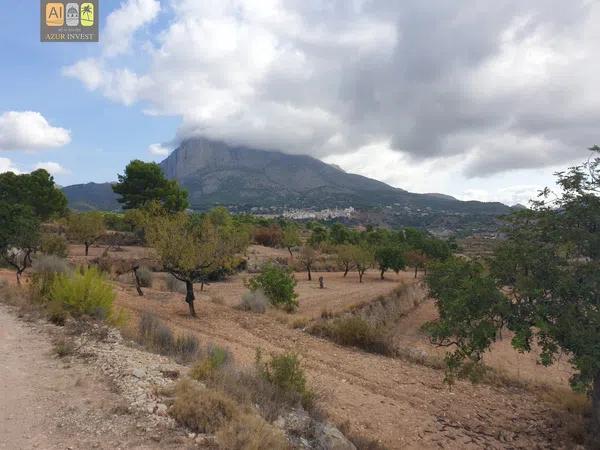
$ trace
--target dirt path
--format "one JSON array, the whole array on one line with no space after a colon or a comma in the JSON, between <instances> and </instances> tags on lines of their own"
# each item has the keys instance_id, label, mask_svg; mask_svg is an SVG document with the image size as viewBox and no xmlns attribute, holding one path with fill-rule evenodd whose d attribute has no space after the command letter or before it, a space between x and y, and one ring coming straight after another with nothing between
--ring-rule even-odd
<instances>
[{"instance_id":1,"label":"dirt path","mask_svg":"<svg viewBox=\"0 0 600 450\"><path fill-rule=\"evenodd\" d=\"M557 423L553 410L525 391L495 388L460 381L451 391L443 385L441 372L398 359L386 358L339 346L286 326L268 315L257 315L238 311L225 304L219 305L208 302L205 295L200 297L197 307L199 318L194 320L187 316L185 303L179 298L165 297L164 293L148 290L144 298L136 297L129 288L120 292L118 303L136 314L146 311L152 311L179 332L195 333L204 343L213 342L231 349L238 363L251 364L258 347L268 352L296 351L300 353L312 386L324 394L324 407L337 424L347 422L353 431L379 440L389 448L459 448L464 449L487 448L558 448L565 432L561 423ZM218 289L218 284L213 284L211 290Z\"/></svg>"},{"instance_id":2,"label":"dirt path","mask_svg":"<svg viewBox=\"0 0 600 450\"><path fill-rule=\"evenodd\" d=\"M136 416L117 414L123 400L85 364L75 361L67 362L51 355L52 347L47 334L39 325L32 325L19 321L4 305L0 305L0 449L105 449L142 449L165 448L164 442L159 445L148 432L138 429L141 423Z\"/></svg>"}]
</instances>

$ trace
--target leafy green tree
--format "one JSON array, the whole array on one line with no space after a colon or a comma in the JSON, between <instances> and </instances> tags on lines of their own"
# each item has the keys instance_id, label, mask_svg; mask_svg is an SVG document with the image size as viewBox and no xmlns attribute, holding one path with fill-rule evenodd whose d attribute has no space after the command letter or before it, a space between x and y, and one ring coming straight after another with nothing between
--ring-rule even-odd
<instances>
[{"instance_id":1,"label":"leafy green tree","mask_svg":"<svg viewBox=\"0 0 600 450\"><path fill-rule=\"evenodd\" d=\"M0 258L16 270L17 281L20 285L20 280L21 276L26 269L32 265L31 255L35 252L39 244L40 238L39 228L40 222L38 218L33 212L31 207L19 204L9 204L5 202L0 202L0 249Z\"/></svg>"},{"instance_id":2,"label":"leafy green tree","mask_svg":"<svg viewBox=\"0 0 600 450\"><path fill-rule=\"evenodd\" d=\"M362 283L364 274L370 267L372 267L375 261L374 258L374 253L372 248L368 246L363 244L364 245L355 245L352 252L353 256L353 262L356 269L359 275L359 282Z\"/></svg>"},{"instance_id":3,"label":"leafy green tree","mask_svg":"<svg viewBox=\"0 0 600 450\"><path fill-rule=\"evenodd\" d=\"M250 280L248 284L249 289L253 291L262 290L271 303L275 306L280 307L288 312L292 312L298 307L298 303L297 299L298 295L295 291L297 282L290 271L282 267L272 264L266 264L263 268L261 273Z\"/></svg>"},{"instance_id":4,"label":"leafy green tree","mask_svg":"<svg viewBox=\"0 0 600 450\"><path fill-rule=\"evenodd\" d=\"M428 284L431 296L435 299L440 318L425 325L425 330L429 333L433 343L444 347L454 347L455 351L446 355L447 371L446 380L452 382L466 360L478 364L483 354L496 339L498 330L506 323L506 315L510 306L507 300L498 289L494 280L479 263L459 258L451 258L444 262L434 263L426 279Z\"/></svg>"},{"instance_id":5,"label":"leafy green tree","mask_svg":"<svg viewBox=\"0 0 600 450\"><path fill-rule=\"evenodd\" d=\"M499 245L491 262L489 275L480 270L475 278L478 282L478 286L467 286L473 277L468 274L441 279L439 269L428 277L433 294L438 300L440 320L430 326L433 336L451 341L455 335L461 338L462 344L453 357L457 366L463 357L479 361L483 349L491 344L494 325L497 330L505 323L515 334L511 344L520 351L530 351L535 341L541 350L540 360L543 365L552 365L560 351L569 355L575 374L570 381L575 389L588 389L592 399L592 416L590 429L593 442L600 442L600 172L600 147L592 147L595 156L583 164L557 174L560 191L555 193L545 188L529 210L518 212L508 219L507 239ZM474 303L478 313L472 314L469 309L450 314L444 304L461 303ZM485 330L481 332L477 325L482 319L486 320ZM474 299L472 290L481 293Z\"/></svg>"},{"instance_id":6,"label":"leafy green tree","mask_svg":"<svg viewBox=\"0 0 600 450\"><path fill-rule=\"evenodd\" d=\"M28 174L17 175L11 172L0 174L0 258L16 270L18 283L22 274L32 264L31 255L38 249L40 242L39 226L42 221L64 214L67 202L63 193L55 186L53 178L47 171L41 169Z\"/></svg>"},{"instance_id":7,"label":"leafy green tree","mask_svg":"<svg viewBox=\"0 0 600 450\"><path fill-rule=\"evenodd\" d=\"M301 250L299 259L300 263L305 269L307 272L309 282L312 281L312 268L317 259L318 255L317 251L313 247L309 245L304 245Z\"/></svg>"},{"instance_id":8,"label":"leafy green tree","mask_svg":"<svg viewBox=\"0 0 600 450\"><path fill-rule=\"evenodd\" d=\"M133 160L126 167L124 175L118 175L119 182L113 186L113 191L121 196L118 201L123 204L124 209L142 208L154 201L158 201L167 211L176 212L185 210L188 206L188 195L186 190L182 189L176 181L166 179L159 165L155 163L149 163L138 160Z\"/></svg>"},{"instance_id":9,"label":"leafy green tree","mask_svg":"<svg viewBox=\"0 0 600 450\"><path fill-rule=\"evenodd\" d=\"M287 248L290 254L291 258L293 258L292 248L300 245L301 241L297 226L294 224L288 224L283 230L282 241L282 245Z\"/></svg>"},{"instance_id":10,"label":"leafy green tree","mask_svg":"<svg viewBox=\"0 0 600 450\"><path fill-rule=\"evenodd\" d=\"M377 248L374 255L380 271L380 276L383 281L385 272L389 270L393 270L397 274L406 267L405 250L401 247L397 245L388 245Z\"/></svg>"},{"instance_id":11,"label":"leafy green tree","mask_svg":"<svg viewBox=\"0 0 600 450\"><path fill-rule=\"evenodd\" d=\"M106 229L103 215L99 212L93 211L92 212L78 213L73 213L68 216L67 221L67 236L74 241L85 244L85 256L88 256L89 252L89 247L106 233Z\"/></svg>"},{"instance_id":12,"label":"leafy green tree","mask_svg":"<svg viewBox=\"0 0 600 450\"><path fill-rule=\"evenodd\" d=\"M327 241L328 237L328 230L322 224L318 224L313 227L311 236L308 243L312 246L317 246Z\"/></svg>"},{"instance_id":13,"label":"leafy green tree","mask_svg":"<svg viewBox=\"0 0 600 450\"><path fill-rule=\"evenodd\" d=\"M329 231L329 241L334 245L340 245L352 243L352 239L353 237L351 231L346 227L342 224L338 223L334 223L331 227Z\"/></svg>"},{"instance_id":14,"label":"leafy green tree","mask_svg":"<svg viewBox=\"0 0 600 450\"><path fill-rule=\"evenodd\" d=\"M348 273L353 266L354 260L354 245L348 244L342 244L344 245L339 245L335 248L335 252L337 256L338 263L344 268L344 277L346 277Z\"/></svg>"},{"instance_id":15,"label":"leafy green tree","mask_svg":"<svg viewBox=\"0 0 600 450\"><path fill-rule=\"evenodd\" d=\"M148 241L154 248L166 271L186 285L186 300L191 316L196 317L195 306L194 283L200 282L205 283L208 279L208 274L228 265L239 249L239 243L232 236L227 229L214 224L210 216L205 216L199 221L193 221L190 216L184 213L155 215L148 218L146 225L146 234Z\"/></svg>"},{"instance_id":16,"label":"leafy green tree","mask_svg":"<svg viewBox=\"0 0 600 450\"><path fill-rule=\"evenodd\" d=\"M27 174L23 174L17 175L11 172L8 172L0 174L0 202L5 202L13 205L17 204L30 207L34 216L41 221L45 221L53 217L63 215L66 211L67 201L65 196L62 191L56 188L53 177L44 169L40 169Z\"/></svg>"}]
</instances>

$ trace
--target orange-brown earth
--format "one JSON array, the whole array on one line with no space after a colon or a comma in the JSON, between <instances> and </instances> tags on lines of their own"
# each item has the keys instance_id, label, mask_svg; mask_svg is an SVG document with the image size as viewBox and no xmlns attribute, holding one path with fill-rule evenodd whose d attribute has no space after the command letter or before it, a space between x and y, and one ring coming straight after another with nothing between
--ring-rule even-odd
<instances>
[{"instance_id":1,"label":"orange-brown earth","mask_svg":"<svg viewBox=\"0 0 600 450\"><path fill-rule=\"evenodd\" d=\"M342 347L326 340L317 338L291 325L300 317L304 320L318 318L323 310L337 312L388 293L402 282L414 282L411 273L388 274L383 282L375 271L366 273L364 284L358 283L356 272L345 278L339 273L315 273L312 282L307 281L305 273L296 273L300 306L298 312L288 316L275 311L260 315L234 309L245 289L243 279L252 275L238 275L225 282L212 283L202 292L196 288L198 319L189 318L182 294L166 292L158 274L153 289L144 289L145 297L138 297L132 284L117 283L117 305L129 310L133 323L139 314L147 311L155 314L179 333L193 333L204 343L211 342L228 348L240 365L249 365L253 363L257 347L269 352L295 351L301 355L310 383L322 396L323 405L332 419L339 424L347 423L353 432L378 440L388 448L454 448L459 449L492 448L569 448L572 418L528 390L516 387L502 387L459 381L450 389L443 383L443 372L397 358L391 358L370 354L357 349ZM551 370L537 366L534 355L517 355L510 347L509 338L504 338L485 359L491 365L507 371L513 376L538 382L547 382L557 389L566 389L569 370L565 363ZM442 353L430 345L420 331L421 324L436 317L432 300L427 300L397 324L396 342L399 347L417 348L432 354ZM270 249L252 247L249 256L262 260L274 254ZM148 249L128 248L114 255L121 258L128 253L133 257L147 256ZM324 276L326 289L318 289L318 276ZM73 253L78 260L85 259L75 248ZM103 250L93 249L91 255L100 254Z\"/></svg>"}]
</instances>

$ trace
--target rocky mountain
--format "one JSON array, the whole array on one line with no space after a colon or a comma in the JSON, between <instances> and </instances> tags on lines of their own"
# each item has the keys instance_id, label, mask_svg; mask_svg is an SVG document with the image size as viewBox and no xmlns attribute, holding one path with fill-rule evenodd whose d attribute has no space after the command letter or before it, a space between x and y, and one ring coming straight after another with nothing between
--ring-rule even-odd
<instances>
[{"instance_id":1,"label":"rocky mountain","mask_svg":"<svg viewBox=\"0 0 600 450\"><path fill-rule=\"evenodd\" d=\"M461 201L443 194L415 194L366 177L345 172L340 168L305 155L294 155L239 146L234 146L202 138L186 140L160 164L167 177L178 180L188 191L191 207L198 210L203 210L216 205L224 205L238 211L277 211L285 209L317 209L353 207L360 210L380 210L388 222L395 217L402 223L415 221L401 219L410 217L418 223L425 222L446 223L451 216L469 216L476 221L487 221L496 216L510 212L510 208L500 203L485 203L473 201ZM89 183L63 188L71 207L78 209L120 209L109 183L99 184ZM450 222L465 221L454 218Z\"/></svg>"},{"instance_id":2,"label":"rocky mountain","mask_svg":"<svg viewBox=\"0 0 600 450\"><path fill-rule=\"evenodd\" d=\"M510 208L500 203L462 202L448 196L437 194L415 194L363 176L348 173L335 166L305 155L291 155L279 152L259 150L240 146L230 146L224 143L200 138L186 141L160 164L168 178L176 179L189 191L191 206L196 209L202 209L218 204L230 205L240 209L256 207L319 208L345 207L366 208L389 205L398 207L427 208L468 213L472 212L493 214L506 213Z\"/></svg>"}]
</instances>

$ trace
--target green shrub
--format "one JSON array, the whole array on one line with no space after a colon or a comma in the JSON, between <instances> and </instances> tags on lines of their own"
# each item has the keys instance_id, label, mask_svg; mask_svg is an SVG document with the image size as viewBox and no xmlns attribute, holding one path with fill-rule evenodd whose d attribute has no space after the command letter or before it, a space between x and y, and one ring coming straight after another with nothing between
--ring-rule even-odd
<instances>
[{"instance_id":1,"label":"green shrub","mask_svg":"<svg viewBox=\"0 0 600 450\"><path fill-rule=\"evenodd\" d=\"M115 297L115 293L112 287L99 270L93 267L69 274L61 274L57 275L52 284L49 295L50 299L63 305L69 312L75 316L86 315L102 320L115 318L112 307Z\"/></svg>"},{"instance_id":2,"label":"green shrub","mask_svg":"<svg viewBox=\"0 0 600 450\"><path fill-rule=\"evenodd\" d=\"M137 269L137 274L141 287L144 287L151 288L153 283L153 273L148 267L142 266Z\"/></svg>"},{"instance_id":3,"label":"green shrub","mask_svg":"<svg viewBox=\"0 0 600 450\"><path fill-rule=\"evenodd\" d=\"M269 301L264 293L261 288L255 290L246 292L242 297L240 304L238 305L238 309L245 311L249 311L260 314L265 313Z\"/></svg>"},{"instance_id":4,"label":"green shrub","mask_svg":"<svg viewBox=\"0 0 600 450\"><path fill-rule=\"evenodd\" d=\"M174 419L192 430L199 433L214 433L221 427L231 421L238 412L239 406L222 392L204 388L197 383L188 379L184 379L175 386L175 400L169 412Z\"/></svg>"},{"instance_id":5,"label":"green shrub","mask_svg":"<svg viewBox=\"0 0 600 450\"><path fill-rule=\"evenodd\" d=\"M278 355L273 355L269 361L263 361L260 350L258 350L256 357L256 364L259 376L276 386L285 392L292 392L298 394L301 398L303 406L307 406L311 404L314 398L313 392L307 387L305 375L300 363L298 355L294 353L285 353Z\"/></svg>"},{"instance_id":6,"label":"green shrub","mask_svg":"<svg viewBox=\"0 0 600 450\"><path fill-rule=\"evenodd\" d=\"M66 239L62 236L57 234L43 234L41 237L40 248L41 252L48 255L53 255L65 258L68 256L68 250L67 243Z\"/></svg>"},{"instance_id":7,"label":"green shrub","mask_svg":"<svg viewBox=\"0 0 600 450\"><path fill-rule=\"evenodd\" d=\"M226 364L231 361L232 357L228 351L218 346L212 345L208 347L206 352L193 367L190 372L190 377L199 381L203 381L212 377Z\"/></svg>"},{"instance_id":8,"label":"green shrub","mask_svg":"<svg viewBox=\"0 0 600 450\"><path fill-rule=\"evenodd\" d=\"M271 303L276 307L280 307L288 312L293 312L298 306L297 294L294 289L297 283L292 274L289 270L272 264L268 264L263 267L262 273L254 277L249 281L248 286L252 291L262 290Z\"/></svg>"}]
</instances>

